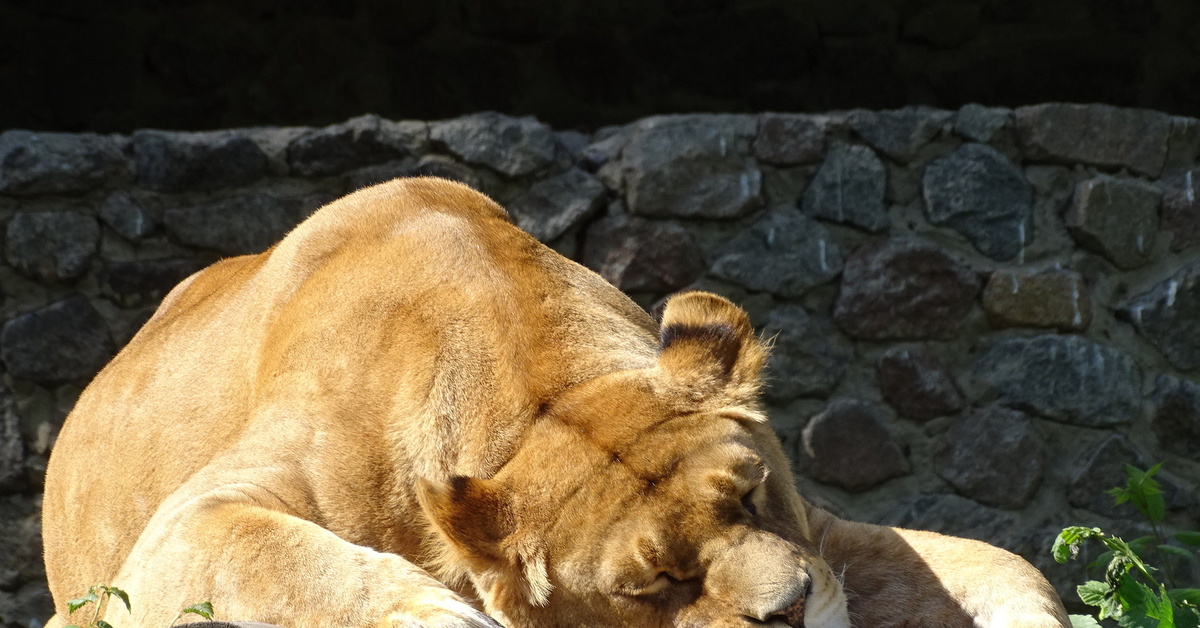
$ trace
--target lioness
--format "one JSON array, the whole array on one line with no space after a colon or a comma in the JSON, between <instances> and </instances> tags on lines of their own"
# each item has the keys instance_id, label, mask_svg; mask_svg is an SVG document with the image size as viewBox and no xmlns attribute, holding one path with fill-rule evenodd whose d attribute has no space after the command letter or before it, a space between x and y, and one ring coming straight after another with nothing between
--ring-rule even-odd
<instances>
[{"instance_id":1,"label":"lioness","mask_svg":"<svg viewBox=\"0 0 1200 628\"><path fill-rule=\"evenodd\" d=\"M186 604L211 599L223 618L269 622L290 627L517 627L968 626L1046 628L1068 626L1058 597L1035 569L1014 555L978 542L841 521L799 497L780 445L757 400L766 352L741 310L716 295L694 292L671 298L658 324L600 277L553 252L513 226L502 207L463 185L426 177L393 181L356 192L323 208L264 254L227 259L187 279L170 293L144 328L83 393L58 438L47 474L44 508L45 562L60 625L67 619L66 601L99 582L124 587L134 600L132 621L119 603L105 615L115 626L165 626Z\"/></svg>"}]
</instances>

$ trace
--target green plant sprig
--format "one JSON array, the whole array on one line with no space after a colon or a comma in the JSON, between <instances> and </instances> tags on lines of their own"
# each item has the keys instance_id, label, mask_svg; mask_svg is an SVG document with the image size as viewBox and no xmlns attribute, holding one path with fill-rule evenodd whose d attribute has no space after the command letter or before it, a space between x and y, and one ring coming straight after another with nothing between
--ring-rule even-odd
<instances>
[{"instance_id":1,"label":"green plant sprig","mask_svg":"<svg viewBox=\"0 0 1200 628\"><path fill-rule=\"evenodd\" d=\"M1056 561L1062 563L1077 557L1081 546L1089 539L1100 540L1107 549L1092 565L1107 563L1104 581L1088 581L1076 589L1084 604L1099 608L1098 619L1114 618L1122 628L1200 628L1200 588L1178 588L1170 568L1169 556L1182 556L1200 565L1199 550L1169 544L1161 526L1166 512L1161 488L1154 478L1161 468L1161 463L1145 471L1127 465L1127 485L1109 490L1116 504L1132 503L1150 523L1155 535L1127 543L1118 537L1105 534L1100 528L1076 526L1065 528L1058 536L1051 551ZM1160 570L1146 563L1141 555L1152 546L1162 560L1165 585L1156 576ZM1178 542L1190 548L1200 547L1200 532L1178 532L1171 536ZM1087 615L1071 615L1072 628L1100 628L1097 619Z\"/></svg>"}]
</instances>

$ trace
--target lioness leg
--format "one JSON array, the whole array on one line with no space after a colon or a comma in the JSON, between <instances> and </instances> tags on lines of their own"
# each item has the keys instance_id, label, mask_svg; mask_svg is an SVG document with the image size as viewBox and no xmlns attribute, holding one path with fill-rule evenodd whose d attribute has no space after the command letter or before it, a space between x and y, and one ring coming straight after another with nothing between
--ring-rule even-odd
<instances>
[{"instance_id":1,"label":"lioness leg","mask_svg":"<svg viewBox=\"0 0 1200 628\"><path fill-rule=\"evenodd\" d=\"M427 573L398 555L383 553L349 543L316 524L287 514L277 498L255 484L224 486L180 502L169 499L150 522L114 583L126 589L133 601L134 626L166 626L180 609L197 601L211 600L221 619L262 621L287 626L497 628L497 624ZM111 604L107 614L112 625L128 624L125 608Z\"/></svg>"},{"instance_id":2,"label":"lioness leg","mask_svg":"<svg viewBox=\"0 0 1200 628\"><path fill-rule=\"evenodd\" d=\"M1040 573L1022 558L986 543L932 533L844 521L811 506L809 516L812 538L835 573L842 572L851 614L856 626L882 628L894 627L933 628L1062 628L1070 625L1058 595Z\"/></svg>"}]
</instances>

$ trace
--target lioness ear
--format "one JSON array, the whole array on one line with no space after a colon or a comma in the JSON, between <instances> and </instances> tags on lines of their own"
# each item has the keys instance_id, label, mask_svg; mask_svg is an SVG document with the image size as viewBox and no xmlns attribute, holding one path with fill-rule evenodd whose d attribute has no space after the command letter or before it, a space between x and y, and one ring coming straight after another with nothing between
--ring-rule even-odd
<instances>
[{"instance_id":1,"label":"lioness ear","mask_svg":"<svg viewBox=\"0 0 1200 628\"><path fill-rule=\"evenodd\" d=\"M733 402L753 403L761 383L761 371L765 363L767 352L757 338L745 312L723 297L705 292L686 292L671 298L664 307L660 331L660 353L658 361L662 369L694 389L707 393L725 390Z\"/></svg>"},{"instance_id":2,"label":"lioness ear","mask_svg":"<svg viewBox=\"0 0 1200 628\"><path fill-rule=\"evenodd\" d=\"M451 544L458 553L467 559L487 566L503 559L501 542L513 532L514 525L506 489L493 480L456 476L444 484L419 478L417 485L418 501L440 535Z\"/></svg>"}]
</instances>

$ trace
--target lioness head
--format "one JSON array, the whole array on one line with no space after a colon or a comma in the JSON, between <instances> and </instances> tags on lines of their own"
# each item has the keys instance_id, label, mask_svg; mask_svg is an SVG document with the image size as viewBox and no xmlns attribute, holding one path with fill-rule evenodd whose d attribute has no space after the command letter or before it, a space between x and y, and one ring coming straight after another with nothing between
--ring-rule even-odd
<instances>
[{"instance_id":1,"label":"lioness head","mask_svg":"<svg viewBox=\"0 0 1200 628\"><path fill-rule=\"evenodd\" d=\"M663 314L658 361L653 368L614 373L572 388L550 403L514 458L492 479L456 478L447 485L422 483L421 504L449 549L445 561L472 580L490 613L509 626L733 627L767 625L818 628L849 626L842 587L806 538L803 508L778 442L757 406L765 352L743 312L726 300L706 293L689 293L671 299Z\"/></svg>"}]
</instances>

